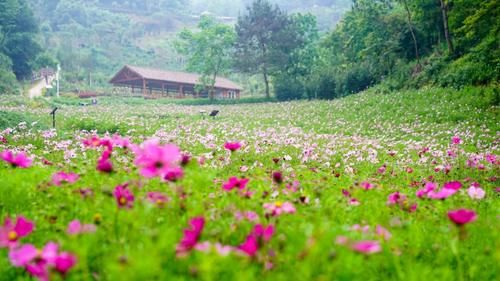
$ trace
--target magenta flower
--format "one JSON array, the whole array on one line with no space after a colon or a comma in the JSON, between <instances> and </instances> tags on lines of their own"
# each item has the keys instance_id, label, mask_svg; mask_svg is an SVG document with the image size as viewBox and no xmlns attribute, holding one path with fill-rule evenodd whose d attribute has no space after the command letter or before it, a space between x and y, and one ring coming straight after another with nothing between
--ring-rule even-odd
<instances>
[{"instance_id":1,"label":"magenta flower","mask_svg":"<svg viewBox=\"0 0 500 281\"><path fill-rule=\"evenodd\" d=\"M256 224L251 233L247 237L245 241L240 245L237 248L241 251L249 256L254 256L262 245L267 242L271 239L275 231L274 225L270 225L265 227L260 224Z\"/></svg>"},{"instance_id":2,"label":"magenta flower","mask_svg":"<svg viewBox=\"0 0 500 281\"><path fill-rule=\"evenodd\" d=\"M17 248L11 249L9 253L9 258L12 264L17 267L24 267L29 274L43 281L48 281L50 276L51 269L53 268L58 272L64 275L76 264L77 260L75 256L66 252L58 253L59 247L56 243L50 242L40 251L32 245L28 244Z\"/></svg>"},{"instance_id":3,"label":"magenta flower","mask_svg":"<svg viewBox=\"0 0 500 281\"><path fill-rule=\"evenodd\" d=\"M190 227L184 230L184 235L179 243L176 248L177 255L182 255L186 254L194 248L198 242L199 238L204 227L205 221L204 217L196 217L190 220Z\"/></svg>"},{"instance_id":4,"label":"magenta flower","mask_svg":"<svg viewBox=\"0 0 500 281\"><path fill-rule=\"evenodd\" d=\"M460 210L456 210L448 212L448 218L457 225L461 226L474 221L477 219L477 215L475 211L466 209L458 209Z\"/></svg>"},{"instance_id":5,"label":"magenta flower","mask_svg":"<svg viewBox=\"0 0 500 281\"><path fill-rule=\"evenodd\" d=\"M96 168L98 171L106 173L110 173L113 171L113 167L112 163L110 159L112 151L108 149L106 150L104 150L101 156L98 160L98 162Z\"/></svg>"},{"instance_id":6,"label":"magenta flower","mask_svg":"<svg viewBox=\"0 0 500 281\"><path fill-rule=\"evenodd\" d=\"M296 212L296 210L293 204L289 202L283 202L276 201L278 202L270 203L265 203L263 206L271 216L278 216L282 214L292 214Z\"/></svg>"},{"instance_id":7,"label":"magenta flower","mask_svg":"<svg viewBox=\"0 0 500 281\"><path fill-rule=\"evenodd\" d=\"M378 241L372 241L366 240L368 241L361 241L357 242L352 245L352 249L357 252L368 255L380 252L382 248L381 247Z\"/></svg>"},{"instance_id":8,"label":"magenta flower","mask_svg":"<svg viewBox=\"0 0 500 281\"><path fill-rule=\"evenodd\" d=\"M366 181L362 182L360 185L363 189L367 190L374 189L375 187L375 185Z\"/></svg>"},{"instance_id":9,"label":"magenta flower","mask_svg":"<svg viewBox=\"0 0 500 281\"><path fill-rule=\"evenodd\" d=\"M256 237L250 235L246 238L245 242L238 246L238 249L243 252L249 256L254 256L257 252L259 248L258 242Z\"/></svg>"},{"instance_id":10,"label":"magenta flower","mask_svg":"<svg viewBox=\"0 0 500 281\"><path fill-rule=\"evenodd\" d=\"M455 135L456 136L453 136L451 140L452 144L457 145L462 143L462 141L460 137Z\"/></svg>"},{"instance_id":11,"label":"magenta flower","mask_svg":"<svg viewBox=\"0 0 500 281\"><path fill-rule=\"evenodd\" d=\"M281 184L283 181L283 176L281 172L277 171L276 171L272 173L272 177L274 182L278 184Z\"/></svg>"},{"instance_id":12,"label":"magenta flower","mask_svg":"<svg viewBox=\"0 0 500 281\"><path fill-rule=\"evenodd\" d=\"M417 190L416 195L416 196L420 198L425 197L426 197L429 192L434 191L437 187L437 185L435 183L431 182L427 182L424 187L423 189Z\"/></svg>"},{"instance_id":13,"label":"magenta flower","mask_svg":"<svg viewBox=\"0 0 500 281\"><path fill-rule=\"evenodd\" d=\"M67 229L67 233L71 235L77 235L83 233L92 233L96 231L96 226L93 224L84 224L83 226L79 220L72 220L68 225Z\"/></svg>"},{"instance_id":14,"label":"magenta flower","mask_svg":"<svg viewBox=\"0 0 500 281\"><path fill-rule=\"evenodd\" d=\"M389 205L393 205L403 203L407 199L406 195L402 194L399 192L394 192L388 196L388 199L387 204Z\"/></svg>"},{"instance_id":15,"label":"magenta flower","mask_svg":"<svg viewBox=\"0 0 500 281\"><path fill-rule=\"evenodd\" d=\"M0 227L0 248L5 247L12 248L18 245L19 239L28 235L33 231L34 227L34 223L28 220L22 216L17 216L15 225L13 224L10 217L6 218L3 226Z\"/></svg>"},{"instance_id":16,"label":"magenta flower","mask_svg":"<svg viewBox=\"0 0 500 281\"><path fill-rule=\"evenodd\" d=\"M114 195L116 199L117 203L120 208L131 208L133 207L133 203L135 198L132 192L127 188L128 184L126 182L125 184L116 186L114 191Z\"/></svg>"},{"instance_id":17,"label":"magenta flower","mask_svg":"<svg viewBox=\"0 0 500 281\"><path fill-rule=\"evenodd\" d=\"M59 186L65 183L69 183L70 184L74 183L78 180L80 176L78 174L72 173L66 173L63 171L62 171L55 173L52 177L52 184L56 186Z\"/></svg>"},{"instance_id":18,"label":"magenta flower","mask_svg":"<svg viewBox=\"0 0 500 281\"><path fill-rule=\"evenodd\" d=\"M77 257L67 252L62 252L58 254L58 255L55 259L55 268L60 274L64 275L72 268L76 265L77 261Z\"/></svg>"},{"instance_id":19,"label":"magenta flower","mask_svg":"<svg viewBox=\"0 0 500 281\"><path fill-rule=\"evenodd\" d=\"M154 204L155 204L160 207L162 207L166 204L165 203L169 201L169 199L167 196L160 192L148 192L147 195L147 200Z\"/></svg>"},{"instance_id":20,"label":"magenta flower","mask_svg":"<svg viewBox=\"0 0 500 281\"><path fill-rule=\"evenodd\" d=\"M26 154L24 152L20 152L15 155L12 151L8 150L4 150L1 154L0 152L0 158L14 167L23 168L27 168L31 166L32 164L32 159L28 158Z\"/></svg>"},{"instance_id":21,"label":"magenta flower","mask_svg":"<svg viewBox=\"0 0 500 281\"><path fill-rule=\"evenodd\" d=\"M236 177L231 177L228 181L223 184L222 188L227 191L231 191L232 189L237 188L240 190L241 190L245 189L247 184L248 184L249 181L250 180L245 178L239 179Z\"/></svg>"},{"instance_id":22,"label":"magenta flower","mask_svg":"<svg viewBox=\"0 0 500 281\"><path fill-rule=\"evenodd\" d=\"M159 177L163 177L173 168L177 167L181 159L181 154L179 148L173 144L161 145L154 139L145 142L142 144L142 148L138 148L135 150L136 156L135 163L140 169L141 175L147 178Z\"/></svg>"},{"instance_id":23,"label":"magenta flower","mask_svg":"<svg viewBox=\"0 0 500 281\"><path fill-rule=\"evenodd\" d=\"M174 182L180 179L184 176L184 172L181 167L172 167L174 168L170 168L165 172L164 179L164 180L172 182Z\"/></svg>"},{"instance_id":24,"label":"magenta flower","mask_svg":"<svg viewBox=\"0 0 500 281\"><path fill-rule=\"evenodd\" d=\"M231 151L232 152L233 152L241 148L241 146L242 146L240 142L227 142L224 144L224 148Z\"/></svg>"}]
</instances>

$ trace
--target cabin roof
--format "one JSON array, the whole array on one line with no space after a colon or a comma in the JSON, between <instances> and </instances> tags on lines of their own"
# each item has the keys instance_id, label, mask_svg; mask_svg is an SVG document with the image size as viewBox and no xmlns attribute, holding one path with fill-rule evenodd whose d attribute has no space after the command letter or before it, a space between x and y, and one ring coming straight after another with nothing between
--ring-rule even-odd
<instances>
[{"instance_id":1,"label":"cabin roof","mask_svg":"<svg viewBox=\"0 0 500 281\"><path fill-rule=\"evenodd\" d=\"M174 83L194 85L200 84L200 76L199 74L183 72L162 70L128 65L125 65L109 82L115 84L120 84L120 73L128 69L143 79ZM242 87L228 79L220 77L217 77L216 80L215 87L224 89L233 90L242 90Z\"/></svg>"}]
</instances>

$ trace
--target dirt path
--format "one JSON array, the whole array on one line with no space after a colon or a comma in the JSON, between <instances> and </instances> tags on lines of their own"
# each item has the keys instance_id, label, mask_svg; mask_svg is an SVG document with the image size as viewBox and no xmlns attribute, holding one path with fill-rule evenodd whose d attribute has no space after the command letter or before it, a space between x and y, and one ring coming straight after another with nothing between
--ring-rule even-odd
<instances>
[{"instance_id":1,"label":"dirt path","mask_svg":"<svg viewBox=\"0 0 500 281\"><path fill-rule=\"evenodd\" d=\"M54 79L54 77L49 77L48 80L48 84L44 83L46 82L45 79L38 80L32 87L29 91L29 98L41 97L43 92L43 89L45 89L51 84Z\"/></svg>"}]
</instances>

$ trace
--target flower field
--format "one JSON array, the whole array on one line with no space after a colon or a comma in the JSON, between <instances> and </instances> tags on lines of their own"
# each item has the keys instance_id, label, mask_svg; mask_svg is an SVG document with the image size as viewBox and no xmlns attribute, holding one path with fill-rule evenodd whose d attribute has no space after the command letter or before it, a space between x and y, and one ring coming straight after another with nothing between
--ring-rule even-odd
<instances>
[{"instance_id":1,"label":"flower field","mask_svg":"<svg viewBox=\"0 0 500 281\"><path fill-rule=\"evenodd\" d=\"M51 129L50 106L35 107L5 102L0 111L24 113L35 122L16 124L0 130L0 280L419 280L496 280L500 261L499 196L499 150L498 91L472 88L459 91L436 89L387 94L371 91L333 101L324 101L206 106L159 104L154 101L130 103L106 101L95 107L62 106L57 113L57 130ZM199 111L221 110L217 118L203 117Z\"/></svg>"}]
</instances>

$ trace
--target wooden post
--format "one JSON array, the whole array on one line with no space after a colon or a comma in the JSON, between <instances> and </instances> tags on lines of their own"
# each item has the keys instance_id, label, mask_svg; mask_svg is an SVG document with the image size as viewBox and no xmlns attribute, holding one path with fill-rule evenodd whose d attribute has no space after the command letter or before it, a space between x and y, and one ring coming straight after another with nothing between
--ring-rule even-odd
<instances>
[{"instance_id":1,"label":"wooden post","mask_svg":"<svg viewBox=\"0 0 500 281\"><path fill-rule=\"evenodd\" d=\"M164 85L162 82L162 96L164 96L165 92Z\"/></svg>"},{"instance_id":2,"label":"wooden post","mask_svg":"<svg viewBox=\"0 0 500 281\"><path fill-rule=\"evenodd\" d=\"M181 84L179 87L179 93L181 97L182 98L186 97L185 96L183 89L183 85Z\"/></svg>"},{"instance_id":3,"label":"wooden post","mask_svg":"<svg viewBox=\"0 0 500 281\"><path fill-rule=\"evenodd\" d=\"M143 90L142 88L143 92L143 96L145 99L146 95L146 81L147 80L143 79Z\"/></svg>"}]
</instances>

